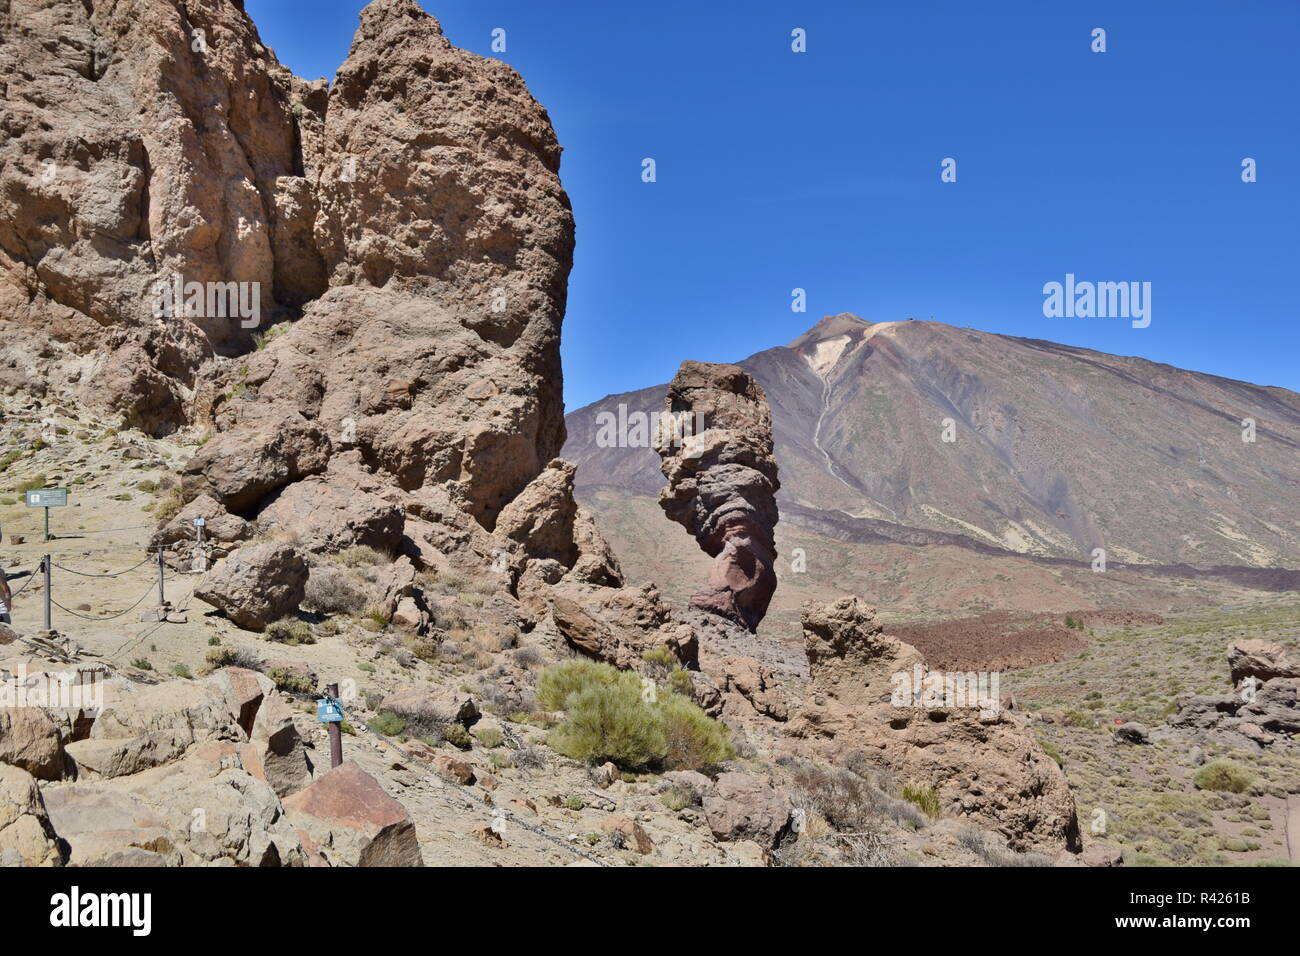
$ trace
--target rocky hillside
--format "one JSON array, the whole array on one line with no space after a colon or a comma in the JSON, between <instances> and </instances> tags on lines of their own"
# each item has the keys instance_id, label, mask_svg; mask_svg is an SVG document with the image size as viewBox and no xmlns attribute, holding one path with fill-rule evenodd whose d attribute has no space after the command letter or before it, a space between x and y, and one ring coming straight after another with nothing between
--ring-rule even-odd
<instances>
[{"instance_id":1,"label":"rocky hillside","mask_svg":"<svg viewBox=\"0 0 1300 956\"><path fill-rule=\"evenodd\" d=\"M781 518L805 530L849 540L951 545L1089 561L1094 548L1104 548L1111 563L1300 568L1300 396L1284 389L1252 385L1131 358L919 321L868 323L849 315L828 317L787 345L763 351L739 363L761 383L771 402L781 483ZM601 415L655 411L663 406L664 386L615 395L570 414L565 457L578 464L578 495L585 501L631 494L654 496L659 484L653 449L609 446L600 440ZM1242 442L1244 419L1254 421L1254 442ZM614 542L619 550L637 546L621 531Z\"/></svg>"}]
</instances>

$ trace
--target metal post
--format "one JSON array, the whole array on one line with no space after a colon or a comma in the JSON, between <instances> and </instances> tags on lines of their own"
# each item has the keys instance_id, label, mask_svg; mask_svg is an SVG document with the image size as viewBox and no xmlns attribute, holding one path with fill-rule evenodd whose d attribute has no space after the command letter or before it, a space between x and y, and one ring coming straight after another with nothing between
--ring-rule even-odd
<instances>
[{"instance_id":1,"label":"metal post","mask_svg":"<svg viewBox=\"0 0 1300 956\"><path fill-rule=\"evenodd\" d=\"M159 606L162 607L166 605L164 588L165 576L165 568L163 556L163 549L159 548L157 552L158 566L158 576Z\"/></svg>"},{"instance_id":2,"label":"metal post","mask_svg":"<svg viewBox=\"0 0 1300 956\"><path fill-rule=\"evenodd\" d=\"M50 554L43 556L42 564L44 579L44 630L48 632L52 631L51 612L52 614L51 575L52 563Z\"/></svg>"},{"instance_id":3,"label":"metal post","mask_svg":"<svg viewBox=\"0 0 1300 956\"><path fill-rule=\"evenodd\" d=\"M339 722L333 721L327 724L328 733L330 741L331 769L337 767L343 762L342 753L342 747L341 730ZM326 695L332 699L337 699L339 694L338 683L332 683L326 686Z\"/></svg>"},{"instance_id":4,"label":"metal post","mask_svg":"<svg viewBox=\"0 0 1300 956\"><path fill-rule=\"evenodd\" d=\"M49 507L43 507L44 515L44 539L47 543L50 539L49 528Z\"/></svg>"}]
</instances>

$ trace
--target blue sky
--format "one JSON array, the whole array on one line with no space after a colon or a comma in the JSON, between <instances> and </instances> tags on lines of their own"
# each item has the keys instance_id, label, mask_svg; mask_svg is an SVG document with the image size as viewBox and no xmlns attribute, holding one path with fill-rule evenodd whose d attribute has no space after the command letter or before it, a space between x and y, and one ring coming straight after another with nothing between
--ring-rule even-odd
<instances>
[{"instance_id":1,"label":"blue sky","mask_svg":"<svg viewBox=\"0 0 1300 956\"><path fill-rule=\"evenodd\" d=\"M573 203L578 238L562 347L569 410L611 393L665 382L684 358L730 362L794 338L825 314L849 311L875 322L917 317L1130 355L1300 391L1300 123L1300 4L1289 2L988 3L951 2L539 2L535 0L421 0L455 45L514 65L548 110L565 149L561 175ZM301 76L330 76L346 56L362 0L247 0L246 7L280 60ZM1151 282L1151 325L1137 330L1125 318L1045 318L1042 286L1069 273L1081 280ZM1244 157L1256 159L1258 182L1240 181ZM807 291L807 313L791 312L791 290ZM957 182L940 182L940 163L956 159ZM793 28L807 31L807 53L791 52ZM656 159L657 182L640 181L644 157ZM492 29L506 29L506 52L491 53ZM1093 54L1091 31L1106 29L1107 52Z\"/></svg>"}]
</instances>

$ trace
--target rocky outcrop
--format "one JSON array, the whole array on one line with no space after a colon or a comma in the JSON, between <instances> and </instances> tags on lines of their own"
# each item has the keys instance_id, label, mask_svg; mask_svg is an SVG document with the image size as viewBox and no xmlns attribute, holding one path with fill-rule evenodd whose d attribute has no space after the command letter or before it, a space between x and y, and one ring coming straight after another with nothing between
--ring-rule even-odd
<instances>
[{"instance_id":1,"label":"rocky outcrop","mask_svg":"<svg viewBox=\"0 0 1300 956\"><path fill-rule=\"evenodd\" d=\"M19 864L25 866L58 866L63 862L56 835L36 781L25 769L0 763L0 866Z\"/></svg>"},{"instance_id":2,"label":"rocky outcrop","mask_svg":"<svg viewBox=\"0 0 1300 956\"><path fill-rule=\"evenodd\" d=\"M71 846L70 864L93 866L169 866L222 864L252 866L304 865L305 859L300 839L286 820L276 792L260 775L258 766L248 751L229 741L205 744L181 760L128 776L70 784L48 790L45 797L54 830Z\"/></svg>"},{"instance_id":3,"label":"rocky outcrop","mask_svg":"<svg viewBox=\"0 0 1300 956\"><path fill-rule=\"evenodd\" d=\"M778 519L775 493L780 488L773 448L771 415L763 389L740 367L686 361L668 386L667 411L654 442L668 483L658 499L667 516L693 533L701 548L715 560L704 588L691 598L691 606L755 629L765 614L776 587L774 529Z\"/></svg>"},{"instance_id":4,"label":"rocky outcrop","mask_svg":"<svg viewBox=\"0 0 1300 956\"><path fill-rule=\"evenodd\" d=\"M283 801L289 822L303 834L321 857L331 865L364 866L422 866L423 862L414 825L403 806L387 794L372 777L349 760L330 770L305 789Z\"/></svg>"},{"instance_id":5,"label":"rocky outcrop","mask_svg":"<svg viewBox=\"0 0 1300 956\"><path fill-rule=\"evenodd\" d=\"M1255 639L1248 639L1234 642L1228 649L1228 664L1232 683L1236 686L1249 676L1262 683L1277 678L1300 678L1300 658L1283 645Z\"/></svg>"},{"instance_id":6,"label":"rocky outcrop","mask_svg":"<svg viewBox=\"0 0 1300 956\"><path fill-rule=\"evenodd\" d=\"M461 517L490 532L499 514L555 457L564 439L559 343L573 243L573 216L558 177L561 149L546 113L510 66L454 48L414 0L374 0L361 13L358 31L333 83L300 81L277 63L238 1L144 0L130 9L61 0L13 0L0 41L0 74L5 76L0 178L0 389L20 389L97 408L156 435L199 424L212 432L182 473L183 515L158 532L163 544L191 538L193 517L205 517L216 545L244 540L254 519L261 530L293 527L306 551L336 551L362 543L436 568L449 547L477 547ZM585 580L613 584L617 568L599 557L582 565ZM571 537L580 543L592 527L579 519Z\"/></svg>"},{"instance_id":7,"label":"rocky outcrop","mask_svg":"<svg viewBox=\"0 0 1300 956\"><path fill-rule=\"evenodd\" d=\"M811 675L802 708L791 723L791 734L805 739L813 752L841 762L861 754L899 780L936 791L943 815L963 816L1002 833L1014 850L1079 851L1081 844L1074 802L1061 768L1049 758L1015 715L1001 709L997 700L941 701L943 705L917 704L913 694L898 691L924 669L917 649L884 635L871 609L853 596L823 606L810 605L804 609L804 634Z\"/></svg>"},{"instance_id":8,"label":"rocky outcrop","mask_svg":"<svg viewBox=\"0 0 1300 956\"><path fill-rule=\"evenodd\" d=\"M86 4L73 0L13 0L4 6L5 30L0 35L0 75L5 76L0 147L0 328L0 384L58 395L120 417L124 424L162 434L188 422L203 371L215 358L251 349L254 330L292 312L299 300L323 292L323 281L311 281L313 250L298 247L284 198L309 191L293 107L300 85L261 42L242 5L224 0L199 4L152 0L127 5ZM192 315L155 315L156 283L168 288L173 278L202 283L242 283L247 305L258 295L259 318L253 324L204 304Z\"/></svg>"},{"instance_id":9,"label":"rocky outcrop","mask_svg":"<svg viewBox=\"0 0 1300 956\"><path fill-rule=\"evenodd\" d=\"M224 612L238 627L261 632L267 625L296 611L304 598L308 572L306 562L292 547L274 542L242 547L214 567L195 588L194 596Z\"/></svg>"}]
</instances>

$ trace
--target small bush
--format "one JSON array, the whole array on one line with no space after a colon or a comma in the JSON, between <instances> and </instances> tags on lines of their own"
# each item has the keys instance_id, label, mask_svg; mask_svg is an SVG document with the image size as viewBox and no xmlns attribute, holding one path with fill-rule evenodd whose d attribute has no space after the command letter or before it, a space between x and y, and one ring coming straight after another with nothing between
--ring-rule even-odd
<instances>
[{"instance_id":1,"label":"small bush","mask_svg":"<svg viewBox=\"0 0 1300 956\"><path fill-rule=\"evenodd\" d=\"M384 736L396 736L402 733L406 728L406 722L400 717L390 711L380 713L368 721L367 725L371 731Z\"/></svg>"},{"instance_id":2,"label":"small bush","mask_svg":"<svg viewBox=\"0 0 1300 956\"><path fill-rule=\"evenodd\" d=\"M1059 766L1063 768L1064 764L1063 758L1058 749L1054 744L1049 741L1043 740L1040 745L1045 754L1055 761Z\"/></svg>"},{"instance_id":3,"label":"small bush","mask_svg":"<svg viewBox=\"0 0 1300 956\"><path fill-rule=\"evenodd\" d=\"M188 679L192 677L191 669L186 664L175 664L171 671L173 675L181 678Z\"/></svg>"},{"instance_id":4,"label":"small bush","mask_svg":"<svg viewBox=\"0 0 1300 956\"><path fill-rule=\"evenodd\" d=\"M147 659L141 658L137 658L130 661L130 666L142 670L150 671L153 670L153 665Z\"/></svg>"},{"instance_id":5,"label":"small bush","mask_svg":"<svg viewBox=\"0 0 1300 956\"><path fill-rule=\"evenodd\" d=\"M207 642L209 646L217 646L221 644L221 637L214 635L209 638Z\"/></svg>"},{"instance_id":6,"label":"small bush","mask_svg":"<svg viewBox=\"0 0 1300 956\"><path fill-rule=\"evenodd\" d=\"M574 811L580 811L585 808L586 804L584 799L580 795L572 794L565 798L563 805L568 809Z\"/></svg>"},{"instance_id":7,"label":"small bush","mask_svg":"<svg viewBox=\"0 0 1300 956\"><path fill-rule=\"evenodd\" d=\"M357 545L346 549L334 555L333 560L344 567L353 568L369 567L388 562L389 558L379 551L369 546Z\"/></svg>"},{"instance_id":8,"label":"small bush","mask_svg":"<svg viewBox=\"0 0 1300 956\"><path fill-rule=\"evenodd\" d=\"M177 515L182 509L184 504L179 487L172 487L157 499L152 510L152 516L161 522L169 521Z\"/></svg>"},{"instance_id":9,"label":"small bush","mask_svg":"<svg viewBox=\"0 0 1300 956\"><path fill-rule=\"evenodd\" d=\"M365 607L368 597L365 589L348 575L341 573L330 574L310 574L307 582L303 604L306 608L326 614L357 614Z\"/></svg>"},{"instance_id":10,"label":"small bush","mask_svg":"<svg viewBox=\"0 0 1300 956\"><path fill-rule=\"evenodd\" d=\"M736 754L725 726L708 716L692 701L676 692L661 694L658 707L665 744L664 763L667 767L695 769L714 765L733 758Z\"/></svg>"},{"instance_id":11,"label":"small bush","mask_svg":"<svg viewBox=\"0 0 1300 956\"><path fill-rule=\"evenodd\" d=\"M278 690L298 694L312 694L315 690L315 686L311 679L305 675L286 667L274 667L266 673Z\"/></svg>"},{"instance_id":12,"label":"small bush","mask_svg":"<svg viewBox=\"0 0 1300 956\"><path fill-rule=\"evenodd\" d=\"M593 686L607 686L617 683L625 674L608 664L582 659L578 659L544 670L537 683L536 696L539 705L549 710L566 710L569 697Z\"/></svg>"},{"instance_id":13,"label":"small bush","mask_svg":"<svg viewBox=\"0 0 1300 956\"><path fill-rule=\"evenodd\" d=\"M642 659L645 663L661 667L667 670L671 669L677 662L675 657L667 646L661 645L645 651L642 655Z\"/></svg>"},{"instance_id":14,"label":"small bush","mask_svg":"<svg viewBox=\"0 0 1300 956\"><path fill-rule=\"evenodd\" d=\"M361 626L368 631L375 632L383 631L388 626L390 619L383 609L375 605L366 608L361 621Z\"/></svg>"},{"instance_id":15,"label":"small bush","mask_svg":"<svg viewBox=\"0 0 1300 956\"><path fill-rule=\"evenodd\" d=\"M454 746L467 751L472 745L472 739L464 727L458 723L451 723L444 726L441 731L442 740Z\"/></svg>"},{"instance_id":16,"label":"small bush","mask_svg":"<svg viewBox=\"0 0 1300 956\"><path fill-rule=\"evenodd\" d=\"M902 798L913 804L930 818L938 818L940 811L940 804L938 794L934 787L909 784L906 784L902 791Z\"/></svg>"},{"instance_id":17,"label":"small bush","mask_svg":"<svg viewBox=\"0 0 1300 956\"><path fill-rule=\"evenodd\" d=\"M46 477L43 473L29 480L22 482L16 486L14 490L20 494L24 494L29 491L42 489L45 487Z\"/></svg>"},{"instance_id":18,"label":"small bush","mask_svg":"<svg viewBox=\"0 0 1300 956\"><path fill-rule=\"evenodd\" d=\"M537 700L544 708L565 710L567 719L548 736L551 748L568 757L594 765L610 761L623 770L700 769L735 756L725 728L702 712L690 699L670 691L661 692L653 702L644 699L641 682L635 674L621 672L607 664L575 660L544 670L537 685Z\"/></svg>"},{"instance_id":19,"label":"small bush","mask_svg":"<svg viewBox=\"0 0 1300 956\"><path fill-rule=\"evenodd\" d=\"M1254 779L1252 774L1244 768L1228 760L1215 760L1199 768L1193 777L1193 782L1197 789L1223 792L1242 793L1248 790Z\"/></svg>"},{"instance_id":20,"label":"small bush","mask_svg":"<svg viewBox=\"0 0 1300 956\"><path fill-rule=\"evenodd\" d=\"M156 481L146 479L139 482L138 481L135 487L142 492L152 494L157 492L159 487Z\"/></svg>"},{"instance_id":21,"label":"small bush","mask_svg":"<svg viewBox=\"0 0 1300 956\"><path fill-rule=\"evenodd\" d=\"M482 727L471 732L473 737L478 741L480 745L488 749L494 749L502 746L504 742L504 735L501 730L491 727Z\"/></svg>"},{"instance_id":22,"label":"small bush","mask_svg":"<svg viewBox=\"0 0 1300 956\"><path fill-rule=\"evenodd\" d=\"M269 641L291 645L308 645L316 643L311 626L308 622L301 620L287 617L268 624L264 632L264 637Z\"/></svg>"}]
</instances>

